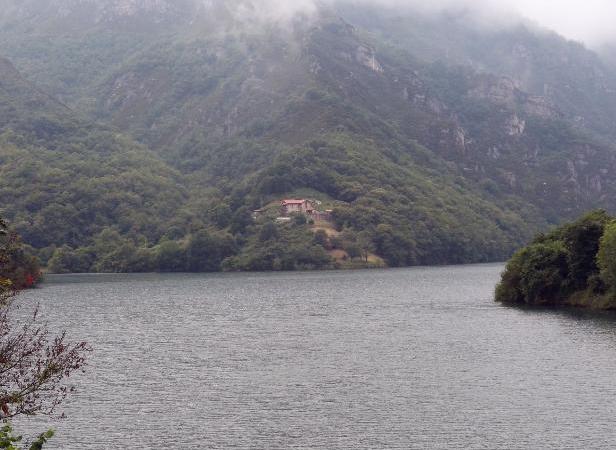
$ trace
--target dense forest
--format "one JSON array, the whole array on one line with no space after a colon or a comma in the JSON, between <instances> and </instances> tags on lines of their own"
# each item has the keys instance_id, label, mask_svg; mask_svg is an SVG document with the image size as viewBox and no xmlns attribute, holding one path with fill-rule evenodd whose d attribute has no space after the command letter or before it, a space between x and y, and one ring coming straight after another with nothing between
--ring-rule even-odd
<instances>
[{"instance_id":1,"label":"dense forest","mask_svg":"<svg viewBox=\"0 0 616 450\"><path fill-rule=\"evenodd\" d=\"M565 306L588 307L596 309L616 309L616 219L603 211L596 211L586 215L574 222L561 226L546 234L541 234L528 246L517 252L508 263L496 292L496 300L505 304L537 306Z\"/></svg>"},{"instance_id":2,"label":"dense forest","mask_svg":"<svg viewBox=\"0 0 616 450\"><path fill-rule=\"evenodd\" d=\"M4 58L0 65L0 212L44 266L52 272L94 272L280 270L482 262L504 260L539 232L592 208L616 208L616 153L608 132L616 77L594 52L543 31L522 25L502 32L477 30L466 15L427 19L410 11L391 17L384 9L323 6L312 16L299 16L291 22L254 21L250 27L238 15L233 2L143 2L125 9L120 2L58 0L63 12L41 9L38 1L0 0L0 44ZM325 230L310 220L276 221L276 213L283 198L311 198L333 211ZM257 221L252 216L256 209L272 212Z\"/></svg>"}]
</instances>

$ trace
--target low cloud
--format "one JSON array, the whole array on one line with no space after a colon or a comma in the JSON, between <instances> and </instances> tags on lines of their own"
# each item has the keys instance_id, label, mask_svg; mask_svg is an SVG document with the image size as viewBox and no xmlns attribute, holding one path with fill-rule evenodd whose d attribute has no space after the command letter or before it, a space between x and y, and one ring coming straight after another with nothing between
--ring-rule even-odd
<instances>
[{"instance_id":1,"label":"low cloud","mask_svg":"<svg viewBox=\"0 0 616 450\"><path fill-rule=\"evenodd\" d=\"M567 38L583 42L591 46L596 46L611 41L616 41L616 28L613 23L616 16L616 2L612 0L434 0L430 1L412 0L341 0L376 4L391 8L410 8L427 13L441 12L448 10L465 9L473 13L482 24L499 26L517 20L529 20L545 28L555 31Z\"/></svg>"},{"instance_id":2,"label":"low cloud","mask_svg":"<svg viewBox=\"0 0 616 450\"><path fill-rule=\"evenodd\" d=\"M543 27L557 32L568 38L584 42L592 47L610 41L616 40L616 29L613 25L613 21L616 16L616 3L612 0L439 0L427 1L423 0L224 0L227 8L233 8L238 17L252 20L283 21L291 19L297 14L309 15L315 13L320 6L334 6L341 3L352 4L369 4L383 7L396 11L411 10L424 14L432 14L447 11L465 11L477 22L485 26L499 27L521 20L529 20ZM201 0L206 3L218 2L222 0Z\"/></svg>"},{"instance_id":3,"label":"low cloud","mask_svg":"<svg viewBox=\"0 0 616 450\"><path fill-rule=\"evenodd\" d=\"M276 21L285 21L291 19L298 14L310 15L315 13L318 7L317 2L313 0L293 0L289 1L275 0L250 0L246 1L238 1L236 7L236 12L243 17L250 17L259 21L265 20Z\"/></svg>"},{"instance_id":4,"label":"low cloud","mask_svg":"<svg viewBox=\"0 0 616 450\"><path fill-rule=\"evenodd\" d=\"M616 29L613 24L616 17L616 3L612 0L560 0L556 1L546 0L508 0L519 13L535 21L540 25L558 32L567 38L584 42L591 46L597 46L616 39Z\"/></svg>"}]
</instances>

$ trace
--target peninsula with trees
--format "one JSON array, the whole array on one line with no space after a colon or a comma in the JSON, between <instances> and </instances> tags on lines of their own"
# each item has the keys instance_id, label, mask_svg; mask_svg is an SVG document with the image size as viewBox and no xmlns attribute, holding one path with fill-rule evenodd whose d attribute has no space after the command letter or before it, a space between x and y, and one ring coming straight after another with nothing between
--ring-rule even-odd
<instances>
[{"instance_id":1,"label":"peninsula with trees","mask_svg":"<svg viewBox=\"0 0 616 450\"><path fill-rule=\"evenodd\" d=\"M596 210L586 215L574 222L560 227L547 234L539 234L531 244L517 252L508 263L496 291L496 301L504 304L515 305L562 307L581 307L605 310L616 310L616 219L602 210Z\"/></svg>"}]
</instances>

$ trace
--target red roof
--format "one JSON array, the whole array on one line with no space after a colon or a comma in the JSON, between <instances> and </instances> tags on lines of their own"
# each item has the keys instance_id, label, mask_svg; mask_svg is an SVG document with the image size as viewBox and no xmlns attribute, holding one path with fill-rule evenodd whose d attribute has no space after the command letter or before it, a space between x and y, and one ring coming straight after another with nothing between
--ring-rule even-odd
<instances>
[{"instance_id":1,"label":"red roof","mask_svg":"<svg viewBox=\"0 0 616 450\"><path fill-rule=\"evenodd\" d=\"M300 200L290 199L286 199L288 200L283 200L282 203L283 205L292 204L302 204L306 202L306 200Z\"/></svg>"}]
</instances>

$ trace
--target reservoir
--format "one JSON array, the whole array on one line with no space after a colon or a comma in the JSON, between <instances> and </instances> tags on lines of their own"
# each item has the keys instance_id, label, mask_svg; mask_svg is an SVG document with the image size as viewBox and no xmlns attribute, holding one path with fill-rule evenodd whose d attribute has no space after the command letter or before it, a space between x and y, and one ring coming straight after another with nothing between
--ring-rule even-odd
<instances>
[{"instance_id":1,"label":"reservoir","mask_svg":"<svg viewBox=\"0 0 616 450\"><path fill-rule=\"evenodd\" d=\"M493 292L503 265L470 266L363 271L259 274L85 275L48 276L42 288L21 295L21 303L41 305L41 315L53 330L67 329L71 338L88 341L94 348L86 373L73 379L79 390L62 406L67 418L61 421L38 418L18 421L18 430L29 436L52 426L58 433L45 449L123 449L132 448L217 449L509 449L614 448L616 444L616 319L613 315L512 309L493 303Z\"/></svg>"}]
</instances>

